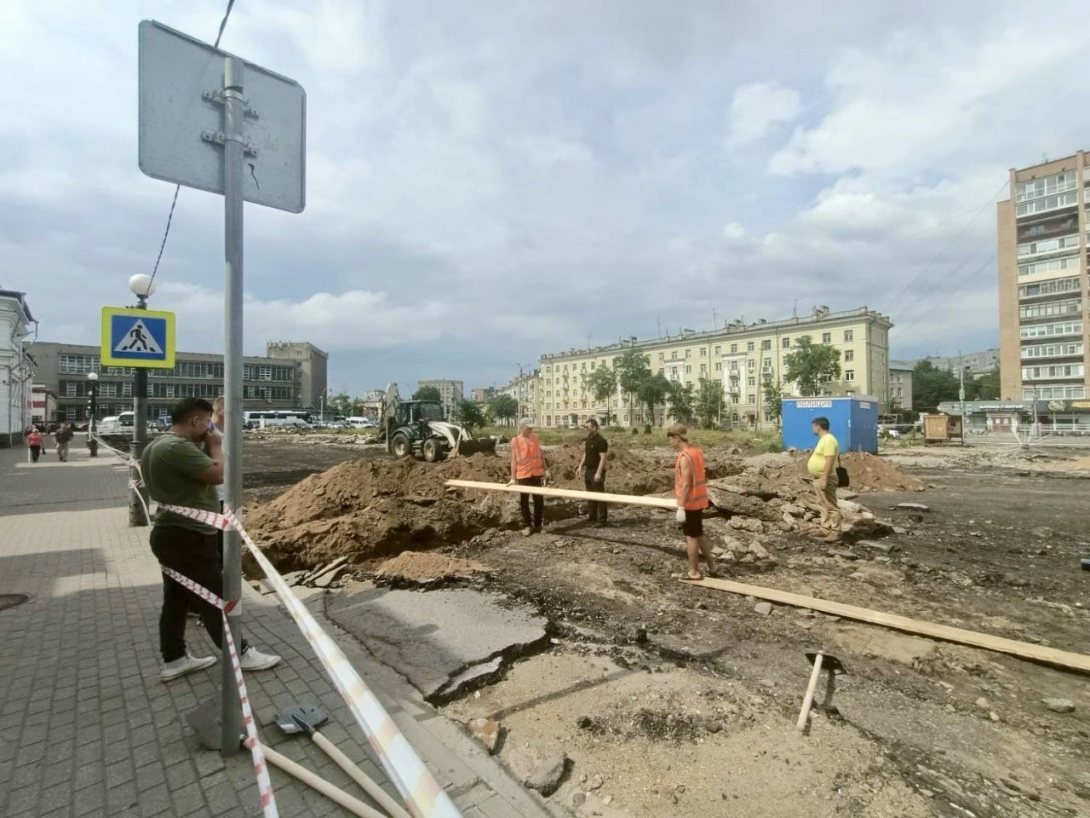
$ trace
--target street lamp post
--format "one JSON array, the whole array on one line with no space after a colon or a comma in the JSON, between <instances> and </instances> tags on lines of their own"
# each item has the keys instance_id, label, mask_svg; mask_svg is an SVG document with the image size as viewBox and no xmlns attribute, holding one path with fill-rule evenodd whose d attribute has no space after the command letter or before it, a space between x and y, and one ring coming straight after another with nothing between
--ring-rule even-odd
<instances>
[{"instance_id":1,"label":"street lamp post","mask_svg":"<svg viewBox=\"0 0 1090 818\"><path fill-rule=\"evenodd\" d=\"M89 407L89 416L87 438L87 443L91 458L97 456L98 443L94 436L95 430L95 422L97 410L97 406L96 402L98 373L94 371L89 371L86 376L88 383Z\"/></svg>"},{"instance_id":2,"label":"street lamp post","mask_svg":"<svg viewBox=\"0 0 1090 818\"><path fill-rule=\"evenodd\" d=\"M147 441L147 368L135 367L133 388L134 408L134 428L131 449L133 460L139 462ZM148 491L134 464L130 470L130 476L135 487L130 498L129 513L129 525L135 527L147 526L149 522L147 518ZM137 309L147 310L147 299L155 290L151 277L144 274L137 274L129 278L129 289L138 298Z\"/></svg>"}]
</instances>

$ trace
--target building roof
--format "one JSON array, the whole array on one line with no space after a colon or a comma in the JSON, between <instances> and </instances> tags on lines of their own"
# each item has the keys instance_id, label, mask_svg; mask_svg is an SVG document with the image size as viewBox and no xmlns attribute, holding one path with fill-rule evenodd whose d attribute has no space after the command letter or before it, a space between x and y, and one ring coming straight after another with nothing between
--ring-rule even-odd
<instances>
[{"instance_id":1,"label":"building roof","mask_svg":"<svg viewBox=\"0 0 1090 818\"><path fill-rule=\"evenodd\" d=\"M0 297L10 298L19 302L23 310L25 318L28 323L37 323L30 310L26 298L26 294L22 292L10 290L0 289Z\"/></svg>"}]
</instances>

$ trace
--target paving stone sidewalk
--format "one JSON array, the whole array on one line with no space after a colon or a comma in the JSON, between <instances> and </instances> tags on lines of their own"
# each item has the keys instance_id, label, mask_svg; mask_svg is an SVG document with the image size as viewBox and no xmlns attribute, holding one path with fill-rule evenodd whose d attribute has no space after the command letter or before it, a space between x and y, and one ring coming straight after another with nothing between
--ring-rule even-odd
<instances>
[{"instance_id":1,"label":"paving stone sidewalk","mask_svg":"<svg viewBox=\"0 0 1090 818\"><path fill-rule=\"evenodd\" d=\"M200 747L184 715L217 693L220 665L164 685L158 678L157 620L161 594L161 577L147 544L147 529L129 529L124 506L86 509L87 485L95 486L93 505L113 491L123 498L124 477L106 463L100 467L57 468L36 472L35 485L57 509L66 502L49 488L75 485L70 509L31 514L26 506L0 517L0 594L30 594L28 602L0 611L0 814L9 818L80 816L180 816L260 815L249 753L226 758ZM467 818L547 817L554 811L521 786L456 725L435 712L402 678L378 664L351 638L321 617L322 599L311 599L310 608L383 701L405 735ZM322 732L393 794L394 790L371 757L362 733L293 623L276 602L246 590L242 631L256 646L281 653L286 661L276 669L246 676L264 741L360 798L357 787L306 737L284 737L269 723L276 710L294 703L317 703L331 714ZM341 808L273 768L272 777L281 816L348 815ZM0 451L0 507L14 496L8 489L18 461L18 451ZM192 652L203 656L215 650L194 619L188 630Z\"/></svg>"}]
</instances>

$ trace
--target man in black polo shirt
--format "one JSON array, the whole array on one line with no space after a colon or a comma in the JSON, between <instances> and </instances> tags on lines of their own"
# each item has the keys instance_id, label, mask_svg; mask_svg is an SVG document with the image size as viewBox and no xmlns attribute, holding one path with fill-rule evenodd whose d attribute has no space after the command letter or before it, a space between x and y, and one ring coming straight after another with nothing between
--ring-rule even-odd
<instances>
[{"instance_id":1,"label":"man in black polo shirt","mask_svg":"<svg viewBox=\"0 0 1090 818\"><path fill-rule=\"evenodd\" d=\"M592 418L587 420L584 427L587 433L585 441L585 451L579 467L583 471L586 490L592 492L605 492L604 484L607 458L608 443L599 432L599 425L596 419ZM590 501L588 505L588 517L590 522L605 526L607 522L607 503Z\"/></svg>"}]
</instances>

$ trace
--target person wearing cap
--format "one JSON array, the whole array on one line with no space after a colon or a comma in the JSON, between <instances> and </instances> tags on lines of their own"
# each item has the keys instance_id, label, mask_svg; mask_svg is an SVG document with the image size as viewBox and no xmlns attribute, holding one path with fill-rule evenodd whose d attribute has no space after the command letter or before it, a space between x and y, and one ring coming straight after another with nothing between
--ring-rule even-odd
<instances>
[{"instance_id":1,"label":"person wearing cap","mask_svg":"<svg viewBox=\"0 0 1090 818\"><path fill-rule=\"evenodd\" d=\"M703 510L709 506L706 484L705 462L702 450L687 441L688 429L684 424L676 423L667 428L668 442L678 454L675 464L675 497L677 504L676 519L681 525L686 538L688 561L688 580L704 579L700 569L701 555L706 563L708 576L715 576L716 568L711 548L703 534Z\"/></svg>"},{"instance_id":2,"label":"person wearing cap","mask_svg":"<svg viewBox=\"0 0 1090 818\"><path fill-rule=\"evenodd\" d=\"M545 458L539 440L533 432L533 422L529 417L520 418L518 434L511 440L511 477L509 485L514 484L541 487L549 475ZM530 494L521 493L519 498L523 527L521 531L523 536L528 536L532 533L538 533L542 530L544 506L544 497L537 494L533 494L533 519L530 513Z\"/></svg>"}]
</instances>

